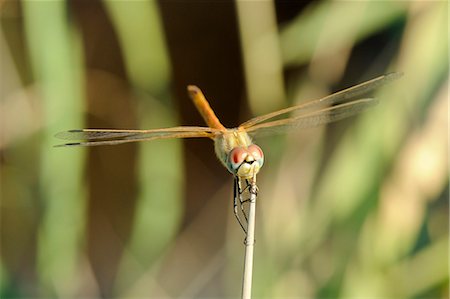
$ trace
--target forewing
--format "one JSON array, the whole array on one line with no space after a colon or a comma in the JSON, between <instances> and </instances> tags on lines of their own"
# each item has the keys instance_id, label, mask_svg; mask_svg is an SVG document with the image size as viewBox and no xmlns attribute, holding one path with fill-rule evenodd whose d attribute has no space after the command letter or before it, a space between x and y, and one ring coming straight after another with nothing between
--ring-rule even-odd
<instances>
[{"instance_id":1,"label":"forewing","mask_svg":"<svg viewBox=\"0 0 450 299\"><path fill-rule=\"evenodd\" d=\"M341 91L335 93L320 99L280 110L264 115L250 119L239 126L248 131L253 126L266 122L276 117L286 118L289 117L290 113L296 114L297 116L306 115L315 111L320 111L334 105L338 105L346 103L352 100L356 97L367 93L402 76L402 73L389 73Z\"/></svg>"},{"instance_id":2,"label":"forewing","mask_svg":"<svg viewBox=\"0 0 450 299\"><path fill-rule=\"evenodd\" d=\"M57 133L55 137L66 140L75 140L79 142L66 143L56 146L85 146L108 145L142 141L148 141L157 139L180 138L185 138L206 137L213 138L221 132L218 130L206 127L193 127L181 126L183 127L178 127L149 130L130 130L108 129L89 129L71 130Z\"/></svg>"},{"instance_id":3,"label":"forewing","mask_svg":"<svg viewBox=\"0 0 450 299\"><path fill-rule=\"evenodd\" d=\"M377 104L378 100L371 98L361 99L353 101L354 102L345 103L323 109L315 112L286 119L278 120L255 125L245 130L252 136L258 136L277 133L284 132L294 129L307 128L314 127L340 120L359 113Z\"/></svg>"}]
</instances>

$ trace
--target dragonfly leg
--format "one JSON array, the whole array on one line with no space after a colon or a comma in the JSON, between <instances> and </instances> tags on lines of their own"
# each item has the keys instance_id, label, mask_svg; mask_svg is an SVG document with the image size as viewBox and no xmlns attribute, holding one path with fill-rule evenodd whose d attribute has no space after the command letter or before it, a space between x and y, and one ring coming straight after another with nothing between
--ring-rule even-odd
<instances>
[{"instance_id":1,"label":"dragonfly leg","mask_svg":"<svg viewBox=\"0 0 450 299\"><path fill-rule=\"evenodd\" d=\"M255 194L257 197L259 189L256 184L256 174L251 180L247 179L245 180L247 185L245 189L248 189L248 192L251 194ZM250 201L249 199L248 201Z\"/></svg>"},{"instance_id":2,"label":"dragonfly leg","mask_svg":"<svg viewBox=\"0 0 450 299\"><path fill-rule=\"evenodd\" d=\"M256 176L254 176L252 180L250 180L246 179L245 181L247 185L246 187L249 198L243 202L249 202L249 213L252 213L251 208L252 210L252 203L253 205L253 210L254 208L254 204L255 204L258 191L258 188L256 184ZM254 240L249 241L254 244L256 241L254 237L254 231L250 237ZM247 234L245 239L244 242L245 245L248 245L248 240L249 235ZM254 226L254 218L253 221L252 219ZM247 222L248 224L248 219Z\"/></svg>"},{"instance_id":3,"label":"dragonfly leg","mask_svg":"<svg viewBox=\"0 0 450 299\"><path fill-rule=\"evenodd\" d=\"M244 189L243 190L241 186L241 194L245 192L246 190L250 188L251 184L249 179L245 179L245 181L246 185ZM240 185L240 180L239 183Z\"/></svg>"},{"instance_id":4,"label":"dragonfly leg","mask_svg":"<svg viewBox=\"0 0 450 299\"><path fill-rule=\"evenodd\" d=\"M246 186L243 190L242 187L241 182L238 178L238 190L240 190L239 195L239 202L241 210L242 213L245 219L246 223L248 223L248 218L245 211L244 207L244 203L249 202L249 199L243 200L242 194L249 188L249 185L248 180L245 180L246 184Z\"/></svg>"},{"instance_id":5,"label":"dragonfly leg","mask_svg":"<svg viewBox=\"0 0 450 299\"><path fill-rule=\"evenodd\" d=\"M241 209L243 212L242 201L242 192L240 183L238 177L235 177L233 192L234 193L233 200L233 208L235 216L237 220L245 234L247 234L247 232L242 221L240 219L237 207L239 202ZM247 218L245 214L244 212L245 218L247 221Z\"/></svg>"}]
</instances>

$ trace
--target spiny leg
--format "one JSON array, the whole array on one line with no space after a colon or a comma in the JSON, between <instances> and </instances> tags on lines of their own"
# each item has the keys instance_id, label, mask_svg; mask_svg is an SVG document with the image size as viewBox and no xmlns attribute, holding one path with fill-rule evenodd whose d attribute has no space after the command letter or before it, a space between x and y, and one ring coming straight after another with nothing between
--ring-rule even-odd
<instances>
[{"instance_id":1,"label":"spiny leg","mask_svg":"<svg viewBox=\"0 0 450 299\"><path fill-rule=\"evenodd\" d=\"M253 220L249 218L249 220L253 223L250 223L247 219L247 228L249 233L247 233L244 242L245 245L249 245L248 240L249 236L251 238L250 242L254 244L256 241L254 237L254 217L255 210L254 206L256 202L257 192L258 194L258 188L256 184L256 173L251 180L246 179L245 181L247 185L245 189L249 189L247 191L249 198L244 201L249 203L249 211L250 217L253 215ZM253 214L252 213L252 204L253 206ZM249 226L253 225L253 229Z\"/></svg>"},{"instance_id":2,"label":"spiny leg","mask_svg":"<svg viewBox=\"0 0 450 299\"><path fill-rule=\"evenodd\" d=\"M252 179L251 181L247 180L246 181L248 185L249 191L250 194L254 194L256 197L258 194L258 190L259 192L258 186L256 184L256 174Z\"/></svg>"},{"instance_id":3,"label":"spiny leg","mask_svg":"<svg viewBox=\"0 0 450 299\"><path fill-rule=\"evenodd\" d=\"M245 180L246 184L246 186L243 190L242 188L240 179L238 178L237 180L238 184L239 196L239 200L241 211L246 221L247 224L248 222L248 218L244 209L244 203L249 201L249 199L243 200L242 195L249 187L250 186L247 179Z\"/></svg>"},{"instance_id":4,"label":"spiny leg","mask_svg":"<svg viewBox=\"0 0 450 299\"><path fill-rule=\"evenodd\" d=\"M247 234L247 232L242 221L241 220L238 214L238 208L237 210L238 200L242 211L243 211L242 203L242 199L241 195L242 195L240 182L238 177L235 177L234 183L233 194L234 192L233 199L233 208L235 216L237 220L245 234ZM244 214L246 221L248 220L244 212Z\"/></svg>"}]
</instances>

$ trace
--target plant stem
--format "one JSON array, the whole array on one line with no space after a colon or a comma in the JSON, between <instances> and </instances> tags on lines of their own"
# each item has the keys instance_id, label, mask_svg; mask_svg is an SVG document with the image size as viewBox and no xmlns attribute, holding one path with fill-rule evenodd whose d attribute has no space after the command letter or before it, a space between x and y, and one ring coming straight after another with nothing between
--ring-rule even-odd
<instances>
[{"instance_id":1,"label":"plant stem","mask_svg":"<svg viewBox=\"0 0 450 299\"><path fill-rule=\"evenodd\" d=\"M256 204L257 188L254 180L253 180L250 187L250 192L249 207L248 218L247 235L245 241L245 245L244 272L243 276L242 299L250 299L251 297L252 282L253 260L253 255L255 239L254 237L255 231L255 224Z\"/></svg>"}]
</instances>

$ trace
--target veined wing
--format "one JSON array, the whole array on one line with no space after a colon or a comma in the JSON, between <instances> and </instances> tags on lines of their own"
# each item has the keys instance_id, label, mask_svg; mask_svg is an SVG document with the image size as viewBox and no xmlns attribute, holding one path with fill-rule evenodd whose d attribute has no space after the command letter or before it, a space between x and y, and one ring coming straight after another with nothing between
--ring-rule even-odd
<instances>
[{"instance_id":1,"label":"veined wing","mask_svg":"<svg viewBox=\"0 0 450 299\"><path fill-rule=\"evenodd\" d=\"M253 118L240 125L241 128L248 130L254 126L265 122L276 117L289 118L288 114L292 112L298 115L307 115L312 112L325 109L330 106L343 104L356 97L369 92L377 88L402 76L402 73L389 73L349 88L335 93L318 100L308 102L298 105L273 112L268 114Z\"/></svg>"},{"instance_id":2,"label":"veined wing","mask_svg":"<svg viewBox=\"0 0 450 299\"><path fill-rule=\"evenodd\" d=\"M372 98L368 98L364 99L361 99L333 106L317 111L308 113L308 114L297 116L286 119L278 120L255 125L245 130L252 136L258 135L259 136L266 134L289 131L291 129L295 129L313 127L340 120L342 119L361 112L372 106L376 105L378 101Z\"/></svg>"},{"instance_id":3,"label":"veined wing","mask_svg":"<svg viewBox=\"0 0 450 299\"><path fill-rule=\"evenodd\" d=\"M197 127L182 126L177 127L147 130L133 130L111 129L81 129L65 131L57 133L54 137L67 140L78 140L78 142L74 142L57 145L55 147L66 146L85 146L108 145L112 145L132 142L147 141L158 139L179 138L187 138L204 137L213 138L222 131L207 127Z\"/></svg>"}]
</instances>

